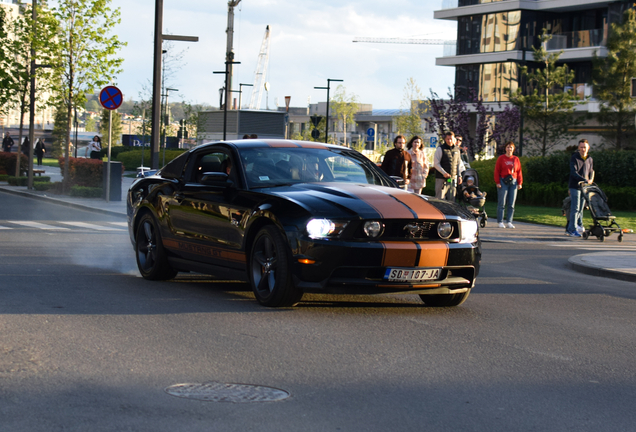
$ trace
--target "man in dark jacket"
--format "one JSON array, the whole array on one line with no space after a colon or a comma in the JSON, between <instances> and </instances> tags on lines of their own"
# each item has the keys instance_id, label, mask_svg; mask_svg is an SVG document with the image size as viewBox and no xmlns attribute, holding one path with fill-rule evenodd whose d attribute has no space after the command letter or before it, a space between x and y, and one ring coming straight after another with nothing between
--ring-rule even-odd
<instances>
[{"instance_id":1,"label":"man in dark jacket","mask_svg":"<svg viewBox=\"0 0 636 432\"><path fill-rule=\"evenodd\" d=\"M569 186L571 200L570 211L570 219L566 231L567 235L575 237L581 237L582 225L582 213L584 206L584 197L578 182L584 182L590 185L593 181L594 174L593 167L593 159L588 156L589 144L586 139L579 140L578 151L572 154L570 161L570 167Z\"/></svg>"},{"instance_id":2,"label":"man in dark jacket","mask_svg":"<svg viewBox=\"0 0 636 432\"><path fill-rule=\"evenodd\" d=\"M455 201L457 185L461 185L462 179L461 174L465 171L465 167L461 158L461 153L453 132L450 131L445 133L445 142L437 148L434 155L435 181L435 197L451 201Z\"/></svg>"},{"instance_id":3,"label":"man in dark jacket","mask_svg":"<svg viewBox=\"0 0 636 432\"><path fill-rule=\"evenodd\" d=\"M402 135L397 135L394 140L394 149L389 150L385 155L382 163L381 168L387 175L400 177L404 179L404 188L406 188L410 181L411 163L411 158L409 153L404 150L404 147L406 143L406 138Z\"/></svg>"},{"instance_id":4,"label":"man in dark jacket","mask_svg":"<svg viewBox=\"0 0 636 432\"><path fill-rule=\"evenodd\" d=\"M7 132L3 140L2 147L3 145L3 151L6 152L11 152L11 148L14 144L14 142L12 138L11 137L9 132Z\"/></svg>"}]
</instances>

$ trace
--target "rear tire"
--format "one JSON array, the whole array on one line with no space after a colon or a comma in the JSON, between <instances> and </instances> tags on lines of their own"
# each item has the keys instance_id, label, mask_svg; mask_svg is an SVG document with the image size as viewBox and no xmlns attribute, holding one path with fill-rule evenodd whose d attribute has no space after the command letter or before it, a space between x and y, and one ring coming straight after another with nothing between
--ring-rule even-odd
<instances>
[{"instance_id":1,"label":"rear tire","mask_svg":"<svg viewBox=\"0 0 636 432\"><path fill-rule=\"evenodd\" d=\"M600 242L604 242L605 238L605 236L606 235L602 234L598 237L598 239Z\"/></svg>"},{"instance_id":2,"label":"rear tire","mask_svg":"<svg viewBox=\"0 0 636 432\"><path fill-rule=\"evenodd\" d=\"M141 219L138 225L135 240L135 248L137 264L142 277L149 280L166 280L174 278L178 272L169 265L158 228L153 217L149 214L145 214Z\"/></svg>"},{"instance_id":3,"label":"rear tire","mask_svg":"<svg viewBox=\"0 0 636 432\"><path fill-rule=\"evenodd\" d=\"M424 304L429 307L453 307L461 305L468 297L471 291L469 290L463 293L453 294L439 294L429 295L423 294L419 295Z\"/></svg>"},{"instance_id":4,"label":"rear tire","mask_svg":"<svg viewBox=\"0 0 636 432\"><path fill-rule=\"evenodd\" d=\"M623 234L621 234L623 233L619 234L618 238L618 242L623 242Z\"/></svg>"},{"instance_id":5,"label":"rear tire","mask_svg":"<svg viewBox=\"0 0 636 432\"><path fill-rule=\"evenodd\" d=\"M582 238L585 240L587 240L589 238L589 234L588 231L584 231L582 234Z\"/></svg>"},{"instance_id":6,"label":"rear tire","mask_svg":"<svg viewBox=\"0 0 636 432\"><path fill-rule=\"evenodd\" d=\"M303 292L294 285L291 277L289 256L283 235L273 226L269 225L262 228L257 234L253 242L250 254L248 273L251 286L257 300L260 304L270 307L290 307L295 305L301 300Z\"/></svg>"}]
</instances>

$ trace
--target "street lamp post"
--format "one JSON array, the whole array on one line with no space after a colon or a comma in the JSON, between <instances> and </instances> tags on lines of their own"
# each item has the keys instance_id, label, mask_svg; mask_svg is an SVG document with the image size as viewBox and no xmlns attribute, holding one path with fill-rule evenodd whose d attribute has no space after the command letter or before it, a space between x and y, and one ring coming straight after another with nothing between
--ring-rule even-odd
<instances>
[{"instance_id":1,"label":"street lamp post","mask_svg":"<svg viewBox=\"0 0 636 432\"><path fill-rule=\"evenodd\" d=\"M160 138L156 126L160 124L160 113L161 109L160 105L161 89L162 44L163 40L169 40L193 42L197 42L199 37L191 36L165 35L162 33L163 21L163 0L155 0L155 23L154 32L155 36L154 43L153 76L152 120L151 143L151 168L158 169L159 144Z\"/></svg>"},{"instance_id":2,"label":"street lamp post","mask_svg":"<svg viewBox=\"0 0 636 432\"><path fill-rule=\"evenodd\" d=\"M253 84L248 84L240 83L239 86L239 111L242 107L241 105L242 91L242 87L245 86L252 86L253 88Z\"/></svg>"},{"instance_id":3,"label":"street lamp post","mask_svg":"<svg viewBox=\"0 0 636 432\"><path fill-rule=\"evenodd\" d=\"M169 121L169 114L169 106L168 102L169 98L169 91L179 91L178 89L170 88L165 88L165 102L163 113L163 161L162 165L165 165L165 159L167 135L166 129L166 125Z\"/></svg>"},{"instance_id":4,"label":"street lamp post","mask_svg":"<svg viewBox=\"0 0 636 432\"><path fill-rule=\"evenodd\" d=\"M240 64L240 62L226 61L225 64L225 71L213 71L214 74L225 74L225 87L224 110L224 115L223 136L223 140L226 140L227 122L228 98L228 93L232 92L228 87L228 77L230 73L230 66L234 64Z\"/></svg>"},{"instance_id":5,"label":"street lamp post","mask_svg":"<svg viewBox=\"0 0 636 432\"><path fill-rule=\"evenodd\" d=\"M325 143L329 142L328 141L329 119L329 101L330 83L333 82L341 82L344 80L340 79L327 79L328 85L327 83L327 87L314 87L314 89L326 89L327 91L326 113L326 122L325 139Z\"/></svg>"}]
</instances>

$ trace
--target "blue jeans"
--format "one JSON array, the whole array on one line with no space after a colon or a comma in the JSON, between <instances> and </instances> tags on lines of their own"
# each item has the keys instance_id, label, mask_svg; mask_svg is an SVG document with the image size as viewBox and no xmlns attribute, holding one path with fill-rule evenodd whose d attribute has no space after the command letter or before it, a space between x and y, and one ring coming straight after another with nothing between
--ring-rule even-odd
<instances>
[{"instance_id":1,"label":"blue jeans","mask_svg":"<svg viewBox=\"0 0 636 432\"><path fill-rule=\"evenodd\" d=\"M582 216L584 205L584 197L581 190L577 188L569 188L571 200L570 217L566 230L569 232L574 232L577 226L582 226Z\"/></svg>"},{"instance_id":2,"label":"blue jeans","mask_svg":"<svg viewBox=\"0 0 636 432\"><path fill-rule=\"evenodd\" d=\"M503 180L501 177L500 180L501 188L497 188L498 196L497 221L501 224L504 220L504 209L506 212L506 223L512 223L514 211L514 206L517 194L517 183L516 179L513 179L512 183L508 185L504 184Z\"/></svg>"}]
</instances>

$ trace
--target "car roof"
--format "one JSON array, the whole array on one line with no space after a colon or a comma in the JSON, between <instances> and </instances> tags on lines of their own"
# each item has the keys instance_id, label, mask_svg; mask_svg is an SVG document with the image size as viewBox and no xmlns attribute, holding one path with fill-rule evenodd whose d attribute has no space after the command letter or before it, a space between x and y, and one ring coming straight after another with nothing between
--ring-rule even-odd
<instances>
[{"instance_id":1,"label":"car roof","mask_svg":"<svg viewBox=\"0 0 636 432\"><path fill-rule=\"evenodd\" d=\"M232 146L238 149L261 148L300 148L323 149L331 149L350 150L348 147L309 141L276 139L244 139L240 140L235 140L217 141L203 144L197 147L197 149L213 145L224 144Z\"/></svg>"}]
</instances>

